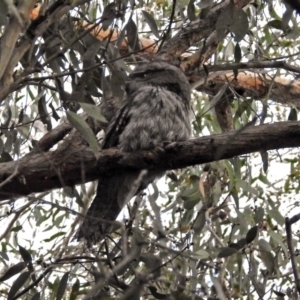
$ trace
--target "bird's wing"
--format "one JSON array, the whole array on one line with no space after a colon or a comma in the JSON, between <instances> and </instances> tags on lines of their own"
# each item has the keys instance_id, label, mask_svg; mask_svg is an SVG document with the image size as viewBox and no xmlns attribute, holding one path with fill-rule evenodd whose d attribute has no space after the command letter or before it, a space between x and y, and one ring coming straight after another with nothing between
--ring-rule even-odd
<instances>
[{"instance_id":1,"label":"bird's wing","mask_svg":"<svg viewBox=\"0 0 300 300\"><path fill-rule=\"evenodd\" d=\"M129 99L126 99L124 103L110 122L106 131L106 132L101 148L104 149L115 147L118 145L119 137L128 123L130 118L129 115L130 107L130 103Z\"/></svg>"}]
</instances>

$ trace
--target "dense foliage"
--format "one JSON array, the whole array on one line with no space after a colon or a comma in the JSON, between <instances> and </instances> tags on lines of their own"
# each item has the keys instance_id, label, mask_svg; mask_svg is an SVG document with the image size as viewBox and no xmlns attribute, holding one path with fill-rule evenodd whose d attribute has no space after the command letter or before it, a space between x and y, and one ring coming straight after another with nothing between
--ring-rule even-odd
<instances>
[{"instance_id":1,"label":"dense foliage","mask_svg":"<svg viewBox=\"0 0 300 300\"><path fill-rule=\"evenodd\" d=\"M296 299L300 292L298 246L299 165L300 127L297 122L299 102L299 24L297 1L290 6L279 1L228 1L200 0L114 1L16 1L0 1L0 104L1 120L0 151L1 155L0 174L0 260L2 265L0 294L3 299L274 299ZM90 249L73 238L94 195L94 181L111 167L139 167L137 158L129 155L122 163L108 150L99 156L99 146L107 120L111 119L123 99L126 75L140 62L153 59L165 60L180 67L189 78L193 89L193 141L179 144L178 156L164 154L164 160L158 156L165 150L160 149L144 162L155 169L156 163L168 170L166 176L148 187L145 192L130 201L115 223L114 231L101 242ZM214 146L215 134L220 142Z\"/></svg>"}]
</instances>

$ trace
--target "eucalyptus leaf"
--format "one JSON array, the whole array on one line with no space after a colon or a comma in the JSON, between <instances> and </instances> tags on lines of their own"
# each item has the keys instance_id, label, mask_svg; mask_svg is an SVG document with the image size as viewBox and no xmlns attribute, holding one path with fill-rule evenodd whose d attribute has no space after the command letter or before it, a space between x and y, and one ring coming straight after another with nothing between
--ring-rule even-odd
<instances>
[{"instance_id":1,"label":"eucalyptus leaf","mask_svg":"<svg viewBox=\"0 0 300 300\"><path fill-rule=\"evenodd\" d=\"M16 264L8 269L0 278L0 282L6 281L6 280L19 273L26 267L26 263L24 262L20 262Z\"/></svg>"},{"instance_id":2,"label":"eucalyptus leaf","mask_svg":"<svg viewBox=\"0 0 300 300\"><path fill-rule=\"evenodd\" d=\"M85 121L85 120L75 113L71 111L67 111L67 117L69 121L72 125L81 135L88 143L95 154L96 156L99 152L99 148L97 140L92 130Z\"/></svg>"},{"instance_id":3,"label":"eucalyptus leaf","mask_svg":"<svg viewBox=\"0 0 300 300\"><path fill-rule=\"evenodd\" d=\"M238 8L234 10L233 19L232 23L230 25L230 29L235 35L235 40L236 42L240 42L244 37L248 31L249 25L249 23L247 15L242 8Z\"/></svg>"},{"instance_id":4,"label":"eucalyptus leaf","mask_svg":"<svg viewBox=\"0 0 300 300\"><path fill-rule=\"evenodd\" d=\"M218 258L223 258L234 255L235 254L239 251L238 250L234 248L230 247L226 247L222 248L220 252L218 254Z\"/></svg>"},{"instance_id":5,"label":"eucalyptus leaf","mask_svg":"<svg viewBox=\"0 0 300 300\"><path fill-rule=\"evenodd\" d=\"M56 300L60 300L63 299L63 295L64 295L66 289L69 276L69 272L66 272L62 277L59 283L58 290L57 288Z\"/></svg>"},{"instance_id":6,"label":"eucalyptus leaf","mask_svg":"<svg viewBox=\"0 0 300 300\"><path fill-rule=\"evenodd\" d=\"M30 276L30 272L28 271L26 272L21 273L19 277L15 280L10 289L8 293L7 300L12 300L16 294L25 283L28 279Z\"/></svg>"},{"instance_id":7,"label":"eucalyptus leaf","mask_svg":"<svg viewBox=\"0 0 300 300\"><path fill-rule=\"evenodd\" d=\"M104 116L100 113L100 108L97 107L97 106L86 103L81 102L80 105L81 107L84 111L86 113L90 116L94 118L94 119L99 121L103 123L107 123L107 121Z\"/></svg>"},{"instance_id":8,"label":"eucalyptus leaf","mask_svg":"<svg viewBox=\"0 0 300 300\"><path fill-rule=\"evenodd\" d=\"M246 240L247 244L251 243L256 237L258 233L258 226L254 226L250 229L249 229L248 233L247 231Z\"/></svg>"},{"instance_id":9,"label":"eucalyptus leaf","mask_svg":"<svg viewBox=\"0 0 300 300\"><path fill-rule=\"evenodd\" d=\"M25 263L33 261L32 260L32 258L30 253L23 247L19 245L19 251Z\"/></svg>"},{"instance_id":10,"label":"eucalyptus leaf","mask_svg":"<svg viewBox=\"0 0 300 300\"><path fill-rule=\"evenodd\" d=\"M130 46L133 51L137 51L140 50L139 40L137 27L131 17L126 25L127 37L127 38L129 46Z\"/></svg>"},{"instance_id":11,"label":"eucalyptus leaf","mask_svg":"<svg viewBox=\"0 0 300 300\"><path fill-rule=\"evenodd\" d=\"M157 25L152 15L146 11L144 10L142 10L142 13L144 18L146 22L149 26L151 30L152 34L153 33L158 39L160 35L158 30Z\"/></svg>"}]
</instances>

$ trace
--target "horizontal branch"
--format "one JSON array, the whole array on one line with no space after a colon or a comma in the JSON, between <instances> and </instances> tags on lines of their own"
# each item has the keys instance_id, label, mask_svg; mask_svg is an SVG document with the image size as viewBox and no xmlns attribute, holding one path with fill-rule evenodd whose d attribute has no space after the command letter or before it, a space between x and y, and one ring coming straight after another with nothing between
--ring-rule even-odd
<instances>
[{"instance_id":1,"label":"horizontal branch","mask_svg":"<svg viewBox=\"0 0 300 300\"><path fill-rule=\"evenodd\" d=\"M41 192L51 189L59 188L95 180L101 176L106 176L113 172L118 172L123 169L133 168L138 169L153 169L168 170L182 168L197 164L201 164L223 159L228 159L233 157L263 150L269 150L300 146L300 122L281 122L272 124L248 127L238 131L222 134L207 136L167 145L164 149L158 147L152 151L143 151L135 153L122 153L115 149L110 149L100 152L97 159L89 148L85 146L66 147L62 150L43 152L34 151L17 161L2 163L0 170L0 187L0 200L21 196L25 196L31 193Z\"/></svg>"}]
</instances>

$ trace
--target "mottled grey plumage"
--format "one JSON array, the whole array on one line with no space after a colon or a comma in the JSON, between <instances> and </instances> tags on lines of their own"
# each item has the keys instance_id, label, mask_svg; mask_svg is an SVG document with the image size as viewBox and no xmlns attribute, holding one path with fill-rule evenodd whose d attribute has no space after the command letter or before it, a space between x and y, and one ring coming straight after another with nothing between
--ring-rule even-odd
<instances>
[{"instance_id":1,"label":"mottled grey plumage","mask_svg":"<svg viewBox=\"0 0 300 300\"><path fill-rule=\"evenodd\" d=\"M119 110L108 126L102 149L114 147L126 152L151 149L162 144L167 141L171 142L188 139L190 135L190 86L187 79L180 69L165 62L155 61L137 67L130 75L126 83L126 89L127 97ZM98 221L94 218L99 218L114 221L128 200L145 187L156 178L162 176L161 172L149 170L140 182L138 179L141 171L131 170L133 171L119 171L99 179L96 196L87 212L87 216L76 235L78 239L84 238L89 245L98 242L108 230L109 224Z\"/></svg>"}]
</instances>

